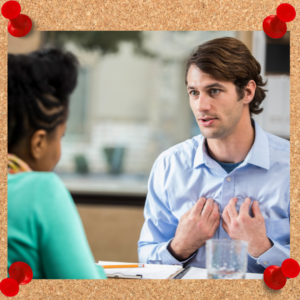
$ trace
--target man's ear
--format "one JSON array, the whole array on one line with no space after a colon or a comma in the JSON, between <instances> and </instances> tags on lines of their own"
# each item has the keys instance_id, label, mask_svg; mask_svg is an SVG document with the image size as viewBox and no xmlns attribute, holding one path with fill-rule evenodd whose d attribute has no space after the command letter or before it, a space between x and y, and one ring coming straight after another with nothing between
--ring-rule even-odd
<instances>
[{"instance_id":1,"label":"man's ear","mask_svg":"<svg viewBox=\"0 0 300 300\"><path fill-rule=\"evenodd\" d=\"M247 85L244 89L245 89L245 96L243 100L244 104L249 104L253 99L255 95L256 85L255 81L254 80L250 80Z\"/></svg>"},{"instance_id":2,"label":"man's ear","mask_svg":"<svg viewBox=\"0 0 300 300\"><path fill-rule=\"evenodd\" d=\"M40 130L35 131L31 138L30 145L30 152L32 156L34 159L38 159L41 158L47 146L47 132L44 130L40 129Z\"/></svg>"}]
</instances>

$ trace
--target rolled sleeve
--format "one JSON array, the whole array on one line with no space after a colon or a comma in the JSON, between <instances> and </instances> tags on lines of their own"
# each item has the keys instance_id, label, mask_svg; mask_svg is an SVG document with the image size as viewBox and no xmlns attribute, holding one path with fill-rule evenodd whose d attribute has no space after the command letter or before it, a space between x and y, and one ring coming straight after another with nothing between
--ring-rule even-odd
<instances>
[{"instance_id":1,"label":"rolled sleeve","mask_svg":"<svg viewBox=\"0 0 300 300\"><path fill-rule=\"evenodd\" d=\"M283 246L274 240L270 238L268 238L272 241L273 245L270 249L257 258L254 257L249 254L248 254L251 259L256 262L257 265L260 265L266 268L272 265L275 265L280 267L282 263L285 259L290 258L290 245L287 245Z\"/></svg>"},{"instance_id":2,"label":"rolled sleeve","mask_svg":"<svg viewBox=\"0 0 300 300\"><path fill-rule=\"evenodd\" d=\"M167 262L163 264L176 265L183 265L189 261L196 255L197 251L195 252L190 256L186 259L182 261L179 261L171 255L171 254L168 250L168 246L171 242L173 239L170 240L170 241L166 243L162 249L161 255L164 262L165 261Z\"/></svg>"},{"instance_id":3,"label":"rolled sleeve","mask_svg":"<svg viewBox=\"0 0 300 300\"><path fill-rule=\"evenodd\" d=\"M248 264L248 268L252 271L260 273L257 271L264 272L265 268L270 266L275 265L280 267L284 260L290 257L290 222L289 205L286 213L286 217L281 219L267 219L265 220L267 235L273 246L267 251L260 256L256 258L248 254L249 263ZM289 199L287 196L287 200L289 203Z\"/></svg>"}]
</instances>

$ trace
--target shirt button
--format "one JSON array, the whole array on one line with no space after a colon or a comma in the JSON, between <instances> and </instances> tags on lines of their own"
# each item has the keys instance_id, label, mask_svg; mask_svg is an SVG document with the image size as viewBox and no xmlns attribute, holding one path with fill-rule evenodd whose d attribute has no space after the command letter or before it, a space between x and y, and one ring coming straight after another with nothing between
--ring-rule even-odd
<instances>
[{"instance_id":1,"label":"shirt button","mask_svg":"<svg viewBox=\"0 0 300 300\"><path fill-rule=\"evenodd\" d=\"M227 180L228 182L231 181L231 177L227 177Z\"/></svg>"},{"instance_id":2,"label":"shirt button","mask_svg":"<svg viewBox=\"0 0 300 300\"><path fill-rule=\"evenodd\" d=\"M227 238L223 238L223 240L227 240Z\"/></svg>"},{"instance_id":3,"label":"shirt button","mask_svg":"<svg viewBox=\"0 0 300 300\"><path fill-rule=\"evenodd\" d=\"M267 265L269 263L266 261L262 263L265 265Z\"/></svg>"}]
</instances>

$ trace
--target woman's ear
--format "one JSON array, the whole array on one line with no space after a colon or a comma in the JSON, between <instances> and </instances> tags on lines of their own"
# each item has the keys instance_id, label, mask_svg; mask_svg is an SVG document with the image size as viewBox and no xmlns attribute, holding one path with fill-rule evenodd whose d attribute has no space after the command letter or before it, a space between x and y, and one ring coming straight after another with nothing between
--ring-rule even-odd
<instances>
[{"instance_id":1,"label":"woman's ear","mask_svg":"<svg viewBox=\"0 0 300 300\"><path fill-rule=\"evenodd\" d=\"M44 130L40 129L40 130L35 131L31 138L30 145L30 153L34 159L40 159L43 155L47 147L47 132Z\"/></svg>"},{"instance_id":2,"label":"woman's ear","mask_svg":"<svg viewBox=\"0 0 300 300\"><path fill-rule=\"evenodd\" d=\"M250 80L245 88L245 91L244 104L249 104L253 99L255 95L256 85L255 81L254 80Z\"/></svg>"}]
</instances>

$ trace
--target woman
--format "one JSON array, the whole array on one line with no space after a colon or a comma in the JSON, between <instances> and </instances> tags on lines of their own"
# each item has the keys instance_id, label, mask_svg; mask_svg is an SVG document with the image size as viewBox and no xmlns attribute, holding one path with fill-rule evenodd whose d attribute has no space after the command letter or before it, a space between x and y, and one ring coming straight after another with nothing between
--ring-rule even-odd
<instances>
[{"instance_id":1,"label":"woman","mask_svg":"<svg viewBox=\"0 0 300 300\"><path fill-rule=\"evenodd\" d=\"M58 49L45 49L26 55L8 55L8 268L13 262L22 261L30 265L32 269L34 279L103 279L107 277L101 267L96 266L84 232L80 218L70 194L56 174L51 172L60 159L61 153L61 139L65 131L68 112L68 101L70 95L76 87L78 71L78 61L72 54Z\"/></svg>"}]
</instances>

